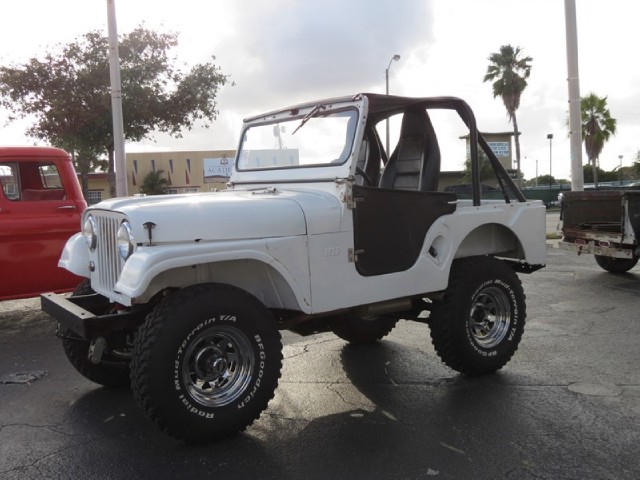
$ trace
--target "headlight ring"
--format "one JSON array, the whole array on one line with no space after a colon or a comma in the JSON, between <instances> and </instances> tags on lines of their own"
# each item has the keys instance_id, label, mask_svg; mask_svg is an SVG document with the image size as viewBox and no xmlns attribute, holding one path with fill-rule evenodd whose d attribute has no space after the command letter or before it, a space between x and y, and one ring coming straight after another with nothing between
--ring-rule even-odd
<instances>
[{"instance_id":1,"label":"headlight ring","mask_svg":"<svg viewBox=\"0 0 640 480\"><path fill-rule=\"evenodd\" d=\"M117 233L117 239L116 241L118 252L122 260L127 260L131 256L135 249L135 242L130 225L127 221L123 221L120 226Z\"/></svg>"},{"instance_id":2,"label":"headlight ring","mask_svg":"<svg viewBox=\"0 0 640 480\"><path fill-rule=\"evenodd\" d=\"M97 244L97 231L95 219L90 215L86 217L83 227L83 235L85 239L87 246L90 251L95 251Z\"/></svg>"}]
</instances>

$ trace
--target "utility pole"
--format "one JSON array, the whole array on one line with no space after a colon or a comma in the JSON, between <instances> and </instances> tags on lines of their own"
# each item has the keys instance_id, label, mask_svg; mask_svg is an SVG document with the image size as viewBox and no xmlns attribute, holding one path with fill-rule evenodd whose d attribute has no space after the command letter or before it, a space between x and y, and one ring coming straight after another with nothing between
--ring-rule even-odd
<instances>
[{"instance_id":1,"label":"utility pole","mask_svg":"<svg viewBox=\"0 0 640 480\"><path fill-rule=\"evenodd\" d=\"M549 173L549 187L551 190L552 186L552 143L553 135L554 134L551 133L547 134L547 139L549 139L549 166L550 164Z\"/></svg>"},{"instance_id":2,"label":"utility pole","mask_svg":"<svg viewBox=\"0 0 640 480\"><path fill-rule=\"evenodd\" d=\"M127 180L124 141L123 116L122 109L122 98L118 41L115 10L115 0L107 0L107 4L109 43L110 76L111 88L112 112L113 133L114 147L114 161L116 181L116 196L120 197L127 196Z\"/></svg>"},{"instance_id":3,"label":"utility pole","mask_svg":"<svg viewBox=\"0 0 640 480\"><path fill-rule=\"evenodd\" d=\"M581 103L579 83L578 50L575 0L565 0L566 45L567 55L568 79L569 107L570 147L571 169L571 182L573 191L584 191L584 179L582 165L582 144L581 121Z\"/></svg>"}]
</instances>

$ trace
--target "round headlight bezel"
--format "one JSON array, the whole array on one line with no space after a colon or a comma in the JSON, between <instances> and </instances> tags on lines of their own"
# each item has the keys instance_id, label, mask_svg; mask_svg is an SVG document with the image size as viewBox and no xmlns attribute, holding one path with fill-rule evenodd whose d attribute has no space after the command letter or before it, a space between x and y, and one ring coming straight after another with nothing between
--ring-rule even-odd
<instances>
[{"instance_id":1,"label":"round headlight bezel","mask_svg":"<svg viewBox=\"0 0 640 480\"><path fill-rule=\"evenodd\" d=\"M97 246L97 229L95 220L92 215L88 215L85 220L83 227L83 235L87 245L88 249L93 252Z\"/></svg>"},{"instance_id":2,"label":"round headlight bezel","mask_svg":"<svg viewBox=\"0 0 640 480\"><path fill-rule=\"evenodd\" d=\"M130 224L126 220L121 223L116 236L116 246L120 257L124 262L133 254L136 245L135 241Z\"/></svg>"}]
</instances>

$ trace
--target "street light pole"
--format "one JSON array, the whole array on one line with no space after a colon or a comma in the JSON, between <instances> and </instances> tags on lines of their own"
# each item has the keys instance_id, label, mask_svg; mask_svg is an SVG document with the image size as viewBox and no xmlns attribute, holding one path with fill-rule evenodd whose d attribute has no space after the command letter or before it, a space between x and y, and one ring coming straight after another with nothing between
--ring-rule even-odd
<instances>
[{"instance_id":1,"label":"street light pole","mask_svg":"<svg viewBox=\"0 0 640 480\"><path fill-rule=\"evenodd\" d=\"M391 65L393 61L397 61L401 58L399 54L395 54L390 60L388 66L385 71L386 89L386 95L389 95L389 72ZM389 141L390 136L389 129L389 120L387 117L386 124L386 151L388 156L390 154L389 149Z\"/></svg>"},{"instance_id":2,"label":"street light pole","mask_svg":"<svg viewBox=\"0 0 640 480\"><path fill-rule=\"evenodd\" d=\"M549 178L549 187L551 190L552 186L552 143L553 135L554 134L551 133L547 134L547 139L549 139L549 153L550 151L549 158L550 169Z\"/></svg>"},{"instance_id":3,"label":"street light pole","mask_svg":"<svg viewBox=\"0 0 640 480\"><path fill-rule=\"evenodd\" d=\"M618 167L619 175L619 184L622 185L622 163L623 155L620 155L618 156L619 160L619 169Z\"/></svg>"}]
</instances>

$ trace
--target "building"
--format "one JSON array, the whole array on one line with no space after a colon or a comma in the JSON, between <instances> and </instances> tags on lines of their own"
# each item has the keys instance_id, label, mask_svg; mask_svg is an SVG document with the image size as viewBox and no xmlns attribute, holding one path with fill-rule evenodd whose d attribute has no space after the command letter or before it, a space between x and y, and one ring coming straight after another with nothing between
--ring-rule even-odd
<instances>
[{"instance_id":1,"label":"building","mask_svg":"<svg viewBox=\"0 0 640 480\"><path fill-rule=\"evenodd\" d=\"M517 165L514 167L514 159L512 145L512 137L514 136L514 132L480 132L499 161L514 180L517 179ZM467 158L470 156L470 148L469 135L465 135L458 138L465 140L466 146Z\"/></svg>"},{"instance_id":2,"label":"building","mask_svg":"<svg viewBox=\"0 0 640 480\"><path fill-rule=\"evenodd\" d=\"M217 151L199 151L126 153L127 189L129 195L140 193L145 178L151 171L162 171L162 175L167 181L166 193L187 193L211 191L225 188L233 166L235 151L231 150L221 150ZM92 204L110 198L110 192L107 173L91 173L89 177L89 189L87 203Z\"/></svg>"}]
</instances>

